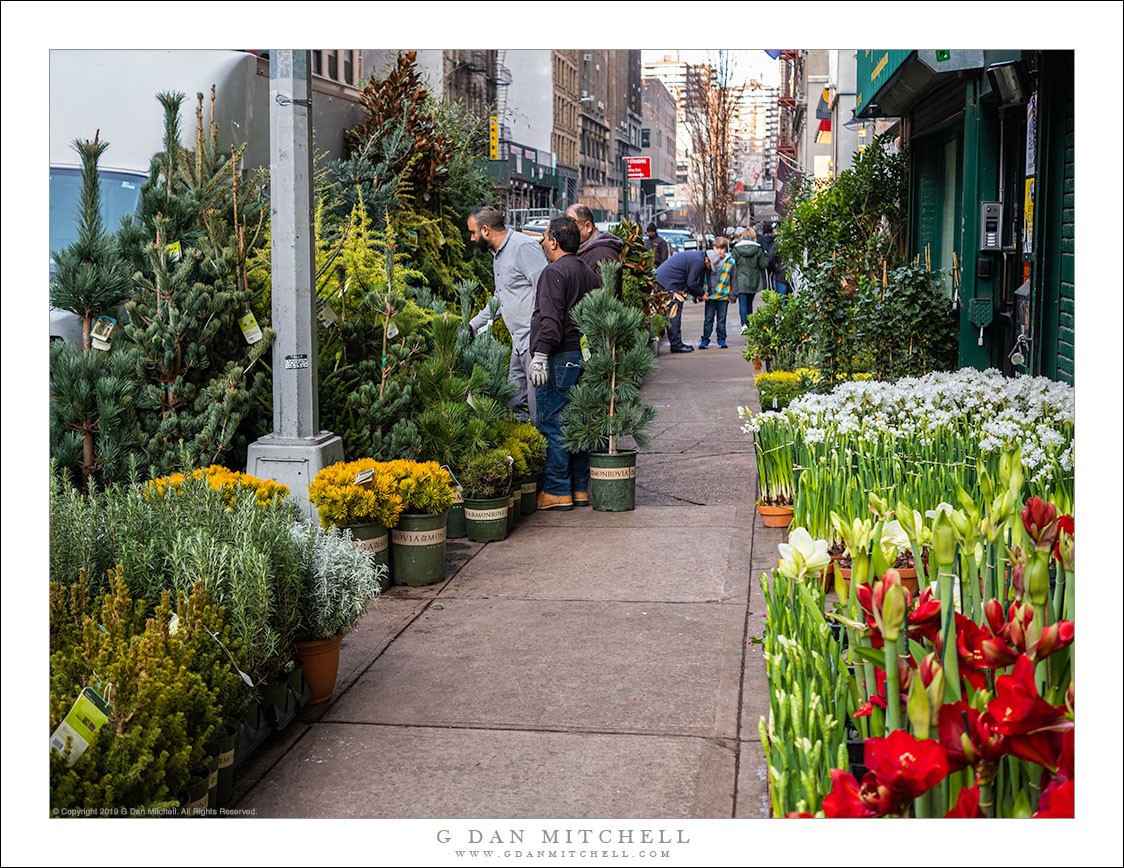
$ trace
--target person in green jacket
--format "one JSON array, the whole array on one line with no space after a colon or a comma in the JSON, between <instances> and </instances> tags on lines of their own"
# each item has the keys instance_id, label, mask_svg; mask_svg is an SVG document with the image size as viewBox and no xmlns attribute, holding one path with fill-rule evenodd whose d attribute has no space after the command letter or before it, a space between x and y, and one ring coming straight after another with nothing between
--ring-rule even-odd
<instances>
[{"instance_id":1,"label":"person in green jacket","mask_svg":"<svg viewBox=\"0 0 1124 868\"><path fill-rule=\"evenodd\" d=\"M768 255L764 248L756 241L756 232L752 227L740 234L731 251L737 268L738 285L737 289L739 314L743 335L748 332L748 319L756 293L762 288L764 279L764 270L768 263Z\"/></svg>"}]
</instances>

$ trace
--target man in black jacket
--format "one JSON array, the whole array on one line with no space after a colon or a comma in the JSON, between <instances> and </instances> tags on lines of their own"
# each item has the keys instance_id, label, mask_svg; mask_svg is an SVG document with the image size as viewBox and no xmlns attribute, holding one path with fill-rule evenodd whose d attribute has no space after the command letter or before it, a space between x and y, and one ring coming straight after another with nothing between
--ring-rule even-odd
<instances>
[{"instance_id":1,"label":"man in black jacket","mask_svg":"<svg viewBox=\"0 0 1124 868\"><path fill-rule=\"evenodd\" d=\"M589 292L599 285L593 271L575 255L580 245L580 232L574 219L565 216L552 219L542 244L549 263L539 276L535 307L531 320L530 349L533 354L530 371L531 384L536 388L537 426L547 441L544 489L539 496L536 507L547 510L571 510L574 505L589 506L589 466L588 453L567 453L561 442L562 414L582 369L581 334L569 315L571 310Z\"/></svg>"},{"instance_id":2,"label":"man in black jacket","mask_svg":"<svg viewBox=\"0 0 1124 868\"><path fill-rule=\"evenodd\" d=\"M657 227L655 223L649 223L646 229L647 238L645 244L647 249L654 252L654 258L653 267L657 268L670 256L670 250L668 242L659 236Z\"/></svg>"},{"instance_id":3,"label":"man in black jacket","mask_svg":"<svg viewBox=\"0 0 1124 868\"><path fill-rule=\"evenodd\" d=\"M601 285L599 262L604 261L620 262L624 244L622 240L609 232L598 230L594 222L592 212L587 206L580 204L571 205L564 214L573 219L578 226L581 242L576 254L594 272L597 286ZM617 273L614 284L614 293L619 299L622 294L623 267Z\"/></svg>"}]
</instances>

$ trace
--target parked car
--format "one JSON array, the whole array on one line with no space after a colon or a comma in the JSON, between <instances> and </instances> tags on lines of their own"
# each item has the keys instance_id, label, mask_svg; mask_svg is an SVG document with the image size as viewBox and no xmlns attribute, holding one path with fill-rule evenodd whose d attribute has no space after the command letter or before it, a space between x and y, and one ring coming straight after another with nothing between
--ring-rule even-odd
<instances>
[{"instance_id":1,"label":"parked car","mask_svg":"<svg viewBox=\"0 0 1124 868\"><path fill-rule=\"evenodd\" d=\"M658 230L659 237L666 241L672 254L683 251L689 234L686 230L676 230L666 229L664 230Z\"/></svg>"}]
</instances>

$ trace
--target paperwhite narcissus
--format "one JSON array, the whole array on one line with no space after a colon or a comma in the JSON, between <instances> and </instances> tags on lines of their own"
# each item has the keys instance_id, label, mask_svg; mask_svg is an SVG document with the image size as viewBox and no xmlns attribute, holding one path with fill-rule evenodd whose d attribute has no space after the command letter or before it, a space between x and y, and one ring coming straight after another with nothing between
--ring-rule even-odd
<instances>
[{"instance_id":1,"label":"paperwhite narcissus","mask_svg":"<svg viewBox=\"0 0 1124 868\"><path fill-rule=\"evenodd\" d=\"M798 527L791 532L788 543L778 544L780 557L778 568L783 575L794 581L802 582L808 573L820 572L832 562L828 551L828 542L824 540L813 540L806 528Z\"/></svg>"}]
</instances>

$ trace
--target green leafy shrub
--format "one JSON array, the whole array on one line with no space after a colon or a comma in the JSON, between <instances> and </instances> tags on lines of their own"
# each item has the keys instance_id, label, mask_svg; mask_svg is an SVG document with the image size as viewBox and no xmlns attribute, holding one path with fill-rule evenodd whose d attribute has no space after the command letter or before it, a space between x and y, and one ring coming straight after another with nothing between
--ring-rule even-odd
<instances>
[{"instance_id":1,"label":"green leafy shrub","mask_svg":"<svg viewBox=\"0 0 1124 868\"><path fill-rule=\"evenodd\" d=\"M366 609L368 602L377 596L387 569L385 565L374 565L369 555L354 542L349 532L333 527L325 531L310 525L295 525L292 531L298 545L301 581L299 621L297 632L298 641L306 641L330 639L349 632Z\"/></svg>"},{"instance_id":2,"label":"green leafy shrub","mask_svg":"<svg viewBox=\"0 0 1124 868\"><path fill-rule=\"evenodd\" d=\"M465 462L459 478L466 499L482 500L500 497L508 492L511 479L511 465L506 451L502 449L493 449L470 455Z\"/></svg>"}]
</instances>

